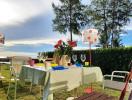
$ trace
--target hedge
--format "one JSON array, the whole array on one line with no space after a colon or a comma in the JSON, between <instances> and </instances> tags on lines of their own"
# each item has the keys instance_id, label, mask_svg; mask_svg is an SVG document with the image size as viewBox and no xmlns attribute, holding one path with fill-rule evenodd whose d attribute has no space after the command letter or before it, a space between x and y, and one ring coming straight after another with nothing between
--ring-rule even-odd
<instances>
[{"instance_id":1,"label":"hedge","mask_svg":"<svg viewBox=\"0 0 132 100\"><path fill-rule=\"evenodd\" d=\"M121 48L105 49L101 49L93 51L92 54L93 58L92 56L92 64L95 66L100 66L102 70L103 74L110 74L112 71L117 70L123 70L130 71L130 66L128 66L130 62L132 59L132 47L128 48Z\"/></svg>"},{"instance_id":2,"label":"hedge","mask_svg":"<svg viewBox=\"0 0 132 100\"><path fill-rule=\"evenodd\" d=\"M130 62L132 59L132 47L124 47L120 48L115 48L101 49L91 50L92 58L92 66L99 66L101 69L104 75L105 74L111 74L112 71L117 70L121 70L130 71L130 66L128 66ZM79 51L73 51L72 55L73 54L77 54L78 59L77 61L82 63L80 59L80 54L86 54L86 59L87 57L86 61L89 61L89 50L83 50ZM48 55L50 57L54 56L53 55L53 52L49 52Z\"/></svg>"}]
</instances>

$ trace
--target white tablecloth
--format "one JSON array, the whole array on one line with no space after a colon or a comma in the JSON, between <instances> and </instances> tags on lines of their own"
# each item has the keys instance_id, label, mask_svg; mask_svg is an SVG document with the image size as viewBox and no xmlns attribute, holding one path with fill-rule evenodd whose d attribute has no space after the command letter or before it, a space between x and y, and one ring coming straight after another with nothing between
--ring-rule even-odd
<instances>
[{"instance_id":1,"label":"white tablecloth","mask_svg":"<svg viewBox=\"0 0 132 100\"><path fill-rule=\"evenodd\" d=\"M68 91L80 86L82 84L84 84L94 82L102 81L103 77L102 73L99 67L91 67L85 68L87 67L79 68L71 68L63 70L50 71L46 71L42 68L38 68L26 66L24 66L23 65L22 70L20 74L20 78L21 80L28 79L28 78L32 79L32 83L35 84L41 85L44 86L43 98L45 98L42 100L47 100L48 94L49 94L55 90L59 89L60 88L65 86L67 90Z\"/></svg>"},{"instance_id":2,"label":"white tablecloth","mask_svg":"<svg viewBox=\"0 0 132 100\"><path fill-rule=\"evenodd\" d=\"M83 84L87 84L93 82L102 82L103 80L103 75L101 70L100 67L83 67Z\"/></svg>"}]
</instances>

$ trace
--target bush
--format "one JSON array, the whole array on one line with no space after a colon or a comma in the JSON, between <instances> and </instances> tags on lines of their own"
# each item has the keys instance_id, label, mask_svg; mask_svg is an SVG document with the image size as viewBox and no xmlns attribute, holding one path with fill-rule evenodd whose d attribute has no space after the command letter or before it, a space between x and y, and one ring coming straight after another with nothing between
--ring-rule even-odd
<instances>
[{"instance_id":1,"label":"bush","mask_svg":"<svg viewBox=\"0 0 132 100\"><path fill-rule=\"evenodd\" d=\"M99 66L101 69L104 75L105 74L111 74L112 71L117 70L123 70L130 71L130 66L128 66L130 62L132 59L132 47L126 47L128 48L121 47L123 48L117 48L101 49L91 50L92 56L92 66ZM86 59L87 57L86 61L89 61L89 51L87 50L83 50L79 51L73 51L72 55L73 54L77 54L78 58L78 60L76 61L81 62L80 58L80 54L86 54ZM51 58L53 56L53 52L51 52L49 54Z\"/></svg>"},{"instance_id":2,"label":"bush","mask_svg":"<svg viewBox=\"0 0 132 100\"><path fill-rule=\"evenodd\" d=\"M130 66L128 66L131 60L132 60L132 55L131 57L132 53L132 47L128 47L130 48L121 48L105 49L101 49L93 51L92 54L93 58L92 56L93 59L92 60L93 62L91 63L95 66L96 65L101 67L103 74L110 74L112 71L117 70L123 70L130 71Z\"/></svg>"}]
</instances>

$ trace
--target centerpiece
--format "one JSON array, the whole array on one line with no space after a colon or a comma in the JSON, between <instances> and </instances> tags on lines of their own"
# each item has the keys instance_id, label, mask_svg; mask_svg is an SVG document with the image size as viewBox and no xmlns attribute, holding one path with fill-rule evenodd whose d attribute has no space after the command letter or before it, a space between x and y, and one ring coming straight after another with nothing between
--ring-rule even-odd
<instances>
[{"instance_id":1,"label":"centerpiece","mask_svg":"<svg viewBox=\"0 0 132 100\"><path fill-rule=\"evenodd\" d=\"M54 59L55 57L55 63L59 64L60 65L67 65L63 63L67 62L65 61L67 60L68 61L72 53L73 47L77 46L77 45L76 41L67 41L65 42L61 40L60 39L54 47L55 47ZM70 61L69 62L70 64Z\"/></svg>"}]
</instances>

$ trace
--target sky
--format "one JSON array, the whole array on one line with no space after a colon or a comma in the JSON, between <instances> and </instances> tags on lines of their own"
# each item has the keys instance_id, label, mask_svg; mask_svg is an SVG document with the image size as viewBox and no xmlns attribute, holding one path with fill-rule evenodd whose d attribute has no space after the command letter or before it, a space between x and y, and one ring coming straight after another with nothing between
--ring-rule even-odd
<instances>
[{"instance_id":1,"label":"sky","mask_svg":"<svg viewBox=\"0 0 132 100\"><path fill-rule=\"evenodd\" d=\"M28 55L34 57L36 57L38 52L49 51L53 51L54 49L54 44L60 39L65 40L69 39L69 35L58 34L60 33L58 32L54 32L52 28L52 20L53 20L55 16L51 5L53 1L55 4L59 4L58 0L47 0L49 1L43 0L0 0L0 32L2 32L5 36L5 44L0 46L0 56L19 55L19 54L24 55ZM131 46L132 44L132 39L131 41L132 33L132 22L127 26L126 25L125 30L129 33L127 34L122 36L122 43L123 43L127 46ZM82 41L80 36L73 36L73 39L78 41L78 46L74 49L87 49L88 47L87 45L83 45ZM89 3L88 0L83 0L83 3Z\"/></svg>"}]
</instances>

